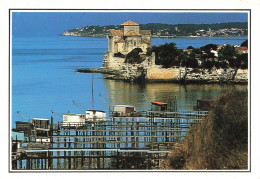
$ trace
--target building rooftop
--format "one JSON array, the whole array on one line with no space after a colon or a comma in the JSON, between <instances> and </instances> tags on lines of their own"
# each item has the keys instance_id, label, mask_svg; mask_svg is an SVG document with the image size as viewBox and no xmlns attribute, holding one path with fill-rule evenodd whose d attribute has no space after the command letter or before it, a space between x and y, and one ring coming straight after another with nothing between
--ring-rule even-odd
<instances>
[{"instance_id":1,"label":"building rooftop","mask_svg":"<svg viewBox=\"0 0 260 179\"><path fill-rule=\"evenodd\" d=\"M49 121L51 119L39 118L32 118L32 120L38 120L45 121Z\"/></svg>"},{"instance_id":2,"label":"building rooftop","mask_svg":"<svg viewBox=\"0 0 260 179\"><path fill-rule=\"evenodd\" d=\"M99 110L87 110L84 112L105 112L107 111Z\"/></svg>"},{"instance_id":3,"label":"building rooftop","mask_svg":"<svg viewBox=\"0 0 260 179\"><path fill-rule=\"evenodd\" d=\"M116 105L113 107L133 107L135 106L129 105Z\"/></svg>"},{"instance_id":4,"label":"building rooftop","mask_svg":"<svg viewBox=\"0 0 260 179\"><path fill-rule=\"evenodd\" d=\"M110 30L111 35L114 36L122 36L123 35L123 31L121 30Z\"/></svg>"},{"instance_id":5,"label":"building rooftop","mask_svg":"<svg viewBox=\"0 0 260 179\"><path fill-rule=\"evenodd\" d=\"M140 36L142 35L136 32L131 30L132 31L130 31L123 35L128 36Z\"/></svg>"},{"instance_id":6,"label":"building rooftop","mask_svg":"<svg viewBox=\"0 0 260 179\"><path fill-rule=\"evenodd\" d=\"M72 113L66 113L68 114L63 114L64 117L64 115L69 116L82 116L83 115L84 117L84 114L80 114Z\"/></svg>"},{"instance_id":7,"label":"building rooftop","mask_svg":"<svg viewBox=\"0 0 260 179\"><path fill-rule=\"evenodd\" d=\"M243 46L244 47L238 47L235 49L240 50L248 50L248 48Z\"/></svg>"},{"instance_id":8,"label":"building rooftop","mask_svg":"<svg viewBox=\"0 0 260 179\"><path fill-rule=\"evenodd\" d=\"M167 105L167 103L161 102L160 102L154 101L156 102L150 102L153 104L162 106L160 105Z\"/></svg>"},{"instance_id":9,"label":"building rooftop","mask_svg":"<svg viewBox=\"0 0 260 179\"><path fill-rule=\"evenodd\" d=\"M129 27L129 25L133 26L137 26L140 25L130 20L126 22L125 22L122 24L120 25L124 26L128 25Z\"/></svg>"},{"instance_id":10,"label":"building rooftop","mask_svg":"<svg viewBox=\"0 0 260 179\"><path fill-rule=\"evenodd\" d=\"M17 124L29 124L29 122L17 121L14 122Z\"/></svg>"}]
</instances>

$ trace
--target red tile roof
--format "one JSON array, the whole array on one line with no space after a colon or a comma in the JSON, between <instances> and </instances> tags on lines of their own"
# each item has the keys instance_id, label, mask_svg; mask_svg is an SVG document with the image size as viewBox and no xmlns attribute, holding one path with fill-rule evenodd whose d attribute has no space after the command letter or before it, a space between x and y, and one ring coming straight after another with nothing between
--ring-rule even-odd
<instances>
[{"instance_id":1,"label":"red tile roof","mask_svg":"<svg viewBox=\"0 0 260 179\"><path fill-rule=\"evenodd\" d=\"M121 30L110 30L111 35L114 36L122 36L123 35L123 31Z\"/></svg>"},{"instance_id":2,"label":"red tile roof","mask_svg":"<svg viewBox=\"0 0 260 179\"><path fill-rule=\"evenodd\" d=\"M129 25L136 26L140 25L130 20L126 22L125 21L122 25L121 23L122 26Z\"/></svg>"},{"instance_id":3,"label":"red tile roof","mask_svg":"<svg viewBox=\"0 0 260 179\"><path fill-rule=\"evenodd\" d=\"M240 47L241 50L248 50L248 48L246 47Z\"/></svg>"},{"instance_id":4,"label":"red tile roof","mask_svg":"<svg viewBox=\"0 0 260 179\"><path fill-rule=\"evenodd\" d=\"M234 49L239 50L248 50L248 48L246 47L237 47Z\"/></svg>"},{"instance_id":5,"label":"red tile roof","mask_svg":"<svg viewBox=\"0 0 260 179\"><path fill-rule=\"evenodd\" d=\"M136 32L131 30L132 31L130 31L123 35L128 36L140 36L142 35Z\"/></svg>"},{"instance_id":6,"label":"red tile roof","mask_svg":"<svg viewBox=\"0 0 260 179\"><path fill-rule=\"evenodd\" d=\"M161 102L151 102L152 104L159 105L167 105L167 103Z\"/></svg>"}]
</instances>

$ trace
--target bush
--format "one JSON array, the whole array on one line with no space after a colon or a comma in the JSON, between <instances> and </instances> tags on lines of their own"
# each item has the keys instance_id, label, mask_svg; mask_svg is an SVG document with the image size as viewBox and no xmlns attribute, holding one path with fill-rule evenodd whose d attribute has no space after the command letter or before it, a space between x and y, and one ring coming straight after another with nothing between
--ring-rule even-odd
<instances>
[{"instance_id":1,"label":"bush","mask_svg":"<svg viewBox=\"0 0 260 179\"><path fill-rule=\"evenodd\" d=\"M226 61L227 63L227 67L231 67L232 68L236 67L236 62L235 64L236 60L237 52L234 47L230 45L227 45L223 47L219 50L218 56L218 60L219 62L223 62Z\"/></svg>"},{"instance_id":2,"label":"bush","mask_svg":"<svg viewBox=\"0 0 260 179\"><path fill-rule=\"evenodd\" d=\"M137 64L141 63L144 59L143 60L139 54L141 52L143 52L141 48L136 48L134 49L126 55L125 63L130 63L132 64L137 63Z\"/></svg>"},{"instance_id":3,"label":"bush","mask_svg":"<svg viewBox=\"0 0 260 179\"><path fill-rule=\"evenodd\" d=\"M241 43L241 47L248 47L248 40L245 40L245 41Z\"/></svg>"},{"instance_id":4,"label":"bush","mask_svg":"<svg viewBox=\"0 0 260 179\"><path fill-rule=\"evenodd\" d=\"M236 60L238 64L235 65L239 67L242 69L248 69L248 54L240 54L242 55L237 55L237 59Z\"/></svg>"},{"instance_id":5,"label":"bush","mask_svg":"<svg viewBox=\"0 0 260 179\"><path fill-rule=\"evenodd\" d=\"M168 158L166 164L167 169L248 169L248 105L247 92L229 92L219 97L214 108L210 113L208 117L196 125L191 126L190 130L182 143L176 144Z\"/></svg>"},{"instance_id":6,"label":"bush","mask_svg":"<svg viewBox=\"0 0 260 179\"><path fill-rule=\"evenodd\" d=\"M206 69L211 70L215 65L215 61L214 60L207 59L203 61L202 62L201 67Z\"/></svg>"},{"instance_id":7,"label":"bush","mask_svg":"<svg viewBox=\"0 0 260 179\"><path fill-rule=\"evenodd\" d=\"M116 57L125 58L125 54L124 56L121 52L116 52L118 53L114 53L114 57Z\"/></svg>"},{"instance_id":8,"label":"bush","mask_svg":"<svg viewBox=\"0 0 260 179\"><path fill-rule=\"evenodd\" d=\"M178 56L181 63L181 66L185 67L196 68L198 67L198 61L195 57L195 53L193 52L192 52L189 54L181 52L180 54L179 52L179 56Z\"/></svg>"},{"instance_id":9,"label":"bush","mask_svg":"<svg viewBox=\"0 0 260 179\"><path fill-rule=\"evenodd\" d=\"M212 50L216 50L217 49L217 45L215 44L208 44L204 46L203 45L200 49L202 50L200 51L206 51L204 52L208 53Z\"/></svg>"}]
</instances>

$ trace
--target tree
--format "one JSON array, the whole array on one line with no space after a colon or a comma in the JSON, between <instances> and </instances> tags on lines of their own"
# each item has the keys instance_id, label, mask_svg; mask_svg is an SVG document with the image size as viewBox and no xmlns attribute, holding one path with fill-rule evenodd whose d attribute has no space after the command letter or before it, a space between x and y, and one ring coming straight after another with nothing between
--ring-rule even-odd
<instances>
[{"instance_id":1,"label":"tree","mask_svg":"<svg viewBox=\"0 0 260 179\"><path fill-rule=\"evenodd\" d=\"M185 51L185 53L183 53L179 55L181 63L181 66L185 67L196 68L198 67L198 61L195 57L195 53L193 52L192 52L189 54L188 55Z\"/></svg>"},{"instance_id":2,"label":"tree","mask_svg":"<svg viewBox=\"0 0 260 179\"><path fill-rule=\"evenodd\" d=\"M193 52L196 54L201 54L201 52L199 48L193 48Z\"/></svg>"},{"instance_id":3,"label":"tree","mask_svg":"<svg viewBox=\"0 0 260 179\"><path fill-rule=\"evenodd\" d=\"M116 52L118 53L114 53L114 57L116 57L125 58L125 54L124 56L121 52Z\"/></svg>"},{"instance_id":4,"label":"tree","mask_svg":"<svg viewBox=\"0 0 260 179\"><path fill-rule=\"evenodd\" d=\"M158 55L159 50L160 52L161 46L157 46L159 47L153 45L152 47L148 47L147 50L146 55L149 56L154 52L155 52L155 55Z\"/></svg>"},{"instance_id":5,"label":"tree","mask_svg":"<svg viewBox=\"0 0 260 179\"><path fill-rule=\"evenodd\" d=\"M248 47L248 40L244 40L246 41L242 42L240 46L243 47Z\"/></svg>"},{"instance_id":6,"label":"tree","mask_svg":"<svg viewBox=\"0 0 260 179\"><path fill-rule=\"evenodd\" d=\"M133 63L131 64L136 63L141 63L143 61L139 54L141 52L143 52L141 48L136 48L134 49L126 55L125 63Z\"/></svg>"},{"instance_id":7,"label":"tree","mask_svg":"<svg viewBox=\"0 0 260 179\"><path fill-rule=\"evenodd\" d=\"M239 67L242 69L248 69L248 54L242 54L237 56L237 60L239 63Z\"/></svg>"},{"instance_id":8,"label":"tree","mask_svg":"<svg viewBox=\"0 0 260 179\"><path fill-rule=\"evenodd\" d=\"M205 59L204 61L203 59L201 66L204 68L209 70L210 72L211 70L215 65L215 61L211 59Z\"/></svg>"},{"instance_id":9,"label":"tree","mask_svg":"<svg viewBox=\"0 0 260 179\"><path fill-rule=\"evenodd\" d=\"M215 44L208 44L204 46L203 46L200 48L202 52L203 51L206 53L210 53L211 50L216 50L217 49L217 45Z\"/></svg>"},{"instance_id":10,"label":"tree","mask_svg":"<svg viewBox=\"0 0 260 179\"><path fill-rule=\"evenodd\" d=\"M210 51L209 54L204 52L205 53L201 53L200 57L201 63L201 67L205 69L208 69L208 71L212 71L210 70L215 66L214 53L213 56L212 55L212 54ZM210 58L212 57L213 57L214 58Z\"/></svg>"},{"instance_id":11,"label":"tree","mask_svg":"<svg viewBox=\"0 0 260 179\"><path fill-rule=\"evenodd\" d=\"M158 46L152 46L151 48L147 48L147 53L145 54L149 56L153 53L151 52L155 52L155 64L158 65L162 65L166 68L174 66L179 66L179 62L177 57L178 55L178 51L175 43L166 43L166 44Z\"/></svg>"},{"instance_id":12,"label":"tree","mask_svg":"<svg viewBox=\"0 0 260 179\"><path fill-rule=\"evenodd\" d=\"M236 58L238 54L234 47L230 45L225 45L227 46L222 47L219 52L218 55L218 59L220 64L225 64L227 68L228 67L233 68L235 71L232 77L232 81L235 77L238 69L241 65L241 62Z\"/></svg>"},{"instance_id":13,"label":"tree","mask_svg":"<svg viewBox=\"0 0 260 179\"><path fill-rule=\"evenodd\" d=\"M167 43L163 45L162 45L160 50L158 54L158 58L156 62L155 60L155 63L158 64L162 65L167 68L170 67L175 66L173 65L178 65L176 57L178 56L178 53L177 48L175 43Z\"/></svg>"},{"instance_id":14,"label":"tree","mask_svg":"<svg viewBox=\"0 0 260 179\"><path fill-rule=\"evenodd\" d=\"M222 68L227 68L228 66L228 65L227 61L222 61L216 60L215 62L215 66L217 69L221 68L224 69Z\"/></svg>"},{"instance_id":15,"label":"tree","mask_svg":"<svg viewBox=\"0 0 260 179\"><path fill-rule=\"evenodd\" d=\"M219 52L218 55L218 60L221 61L227 61L228 63L228 67L235 68L237 64L235 62L237 54L237 52L234 47L230 45L225 45L227 46L222 47Z\"/></svg>"}]
</instances>

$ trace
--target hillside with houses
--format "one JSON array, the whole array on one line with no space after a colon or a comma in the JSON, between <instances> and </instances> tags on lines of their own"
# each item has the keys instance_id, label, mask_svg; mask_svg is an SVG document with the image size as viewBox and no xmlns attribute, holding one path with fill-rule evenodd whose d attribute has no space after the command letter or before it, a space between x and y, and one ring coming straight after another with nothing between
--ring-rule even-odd
<instances>
[{"instance_id":1,"label":"hillside with houses","mask_svg":"<svg viewBox=\"0 0 260 179\"><path fill-rule=\"evenodd\" d=\"M151 35L153 38L170 37L196 36L197 37L217 37L240 36L248 36L248 22L231 22L229 23L203 24L165 24L157 23L139 24L141 29L151 30ZM68 36L75 36L96 37L105 37L109 35L111 29L119 30L122 27L119 25L108 25L104 26L88 26L67 30L61 35Z\"/></svg>"}]
</instances>

